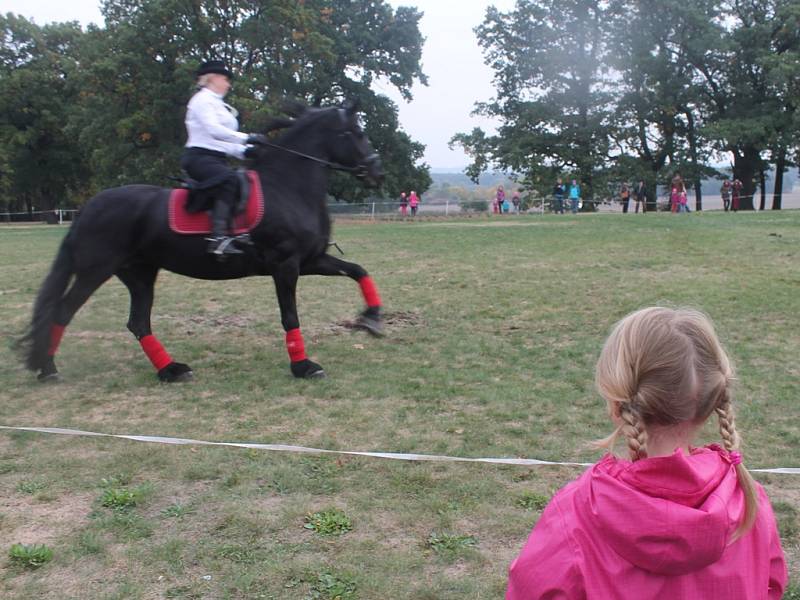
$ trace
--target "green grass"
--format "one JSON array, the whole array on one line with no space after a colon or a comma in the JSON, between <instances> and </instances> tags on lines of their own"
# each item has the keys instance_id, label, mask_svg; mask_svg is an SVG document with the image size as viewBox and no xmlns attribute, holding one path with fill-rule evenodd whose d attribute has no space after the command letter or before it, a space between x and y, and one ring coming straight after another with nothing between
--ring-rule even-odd
<instances>
[{"instance_id":1,"label":"green grass","mask_svg":"<svg viewBox=\"0 0 800 600\"><path fill-rule=\"evenodd\" d=\"M321 363L330 377L321 381L296 381L290 375L272 282L261 278L217 283L160 274L153 314L153 330L174 358L194 367L195 382L172 386L160 385L132 335L126 330L128 295L123 285L112 279L93 296L67 329L57 360L64 382L43 386L21 368L8 346L29 319L33 299L66 230L62 227L0 227L0 424L55 426L113 433L150 434L212 440L295 444L322 448L428 453L475 457L520 456L552 460L592 461L599 455L586 444L610 432L604 408L592 387L592 368L609 328L629 311L651 304L692 305L710 312L738 370L735 399L748 467L800 466L797 315L800 311L800 212L754 214L598 215L458 219L408 223L338 223L334 235L347 256L370 270L380 290L388 317L386 339L374 339L343 326L362 309L357 286L345 278L302 278L298 288L299 313L309 357ZM3 507L0 536L11 543L46 543L54 559L31 573L0 560L0 597L85 598L397 598L450 599L503 597L507 566L520 549L549 496L580 473L579 468L405 462L349 457L298 455L230 448L151 445L123 440L0 432L0 488L10 500ZM759 475L777 508L795 592L798 584L798 506L800 478L787 475ZM343 535L321 535L306 526L308 516L323 513L334 506L353 527ZM716 440L712 425L702 441Z\"/></svg>"}]
</instances>

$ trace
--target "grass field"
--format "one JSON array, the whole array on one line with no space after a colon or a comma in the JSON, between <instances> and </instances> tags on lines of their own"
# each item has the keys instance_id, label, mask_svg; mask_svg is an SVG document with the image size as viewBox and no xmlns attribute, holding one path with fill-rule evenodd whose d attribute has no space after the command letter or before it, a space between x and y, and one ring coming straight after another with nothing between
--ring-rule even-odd
<instances>
[{"instance_id":1,"label":"grass field","mask_svg":"<svg viewBox=\"0 0 800 600\"><path fill-rule=\"evenodd\" d=\"M82 309L68 329L57 360L64 382L43 386L21 368L8 345L28 321L33 298L66 229L42 226L0 228L0 425L67 427L99 432L187 437L207 440L295 444L320 448L591 461L599 456L585 444L611 430L592 384L593 363L612 324L632 309L657 303L698 306L711 314L739 372L735 398L748 467L800 466L799 378L800 211L756 214L596 215L459 219L404 223L338 223L335 237L348 255L370 271L381 291L388 317L387 338L374 339L345 327L362 307L357 287L348 279L303 278L299 286L299 312L309 355L327 370L326 381L296 381L290 377L272 282L263 278L213 284L162 273L157 286L153 329L176 360L191 364L197 377L189 384L162 386L127 329L127 292L120 282L110 281ZM552 493L580 473L580 468L408 462L223 448L154 445L128 441L0 431L0 598L460 599L501 598L507 569ZM759 475L775 506L795 588L786 597L799 598L800 476ZM47 544L53 559L10 558L13 543ZM702 442L717 440L712 426Z\"/></svg>"}]
</instances>

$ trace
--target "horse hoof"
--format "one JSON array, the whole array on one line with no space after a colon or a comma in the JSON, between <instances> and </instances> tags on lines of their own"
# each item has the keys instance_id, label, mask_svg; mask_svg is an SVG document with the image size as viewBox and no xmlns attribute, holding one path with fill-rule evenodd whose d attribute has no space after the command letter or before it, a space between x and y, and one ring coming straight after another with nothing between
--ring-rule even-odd
<instances>
[{"instance_id":1,"label":"horse hoof","mask_svg":"<svg viewBox=\"0 0 800 600\"><path fill-rule=\"evenodd\" d=\"M58 372L46 373L43 372L37 375L37 380L42 383L57 383L61 381L61 377Z\"/></svg>"},{"instance_id":2,"label":"horse hoof","mask_svg":"<svg viewBox=\"0 0 800 600\"><path fill-rule=\"evenodd\" d=\"M323 369L320 365L309 360L306 359L301 361L293 362L290 366L292 374L297 378L314 379L325 378L326 375Z\"/></svg>"},{"instance_id":3,"label":"horse hoof","mask_svg":"<svg viewBox=\"0 0 800 600\"><path fill-rule=\"evenodd\" d=\"M385 336L383 322L378 318L374 318L362 314L357 319L355 324L357 328L367 331L370 334L376 337L381 337Z\"/></svg>"},{"instance_id":4,"label":"horse hoof","mask_svg":"<svg viewBox=\"0 0 800 600\"><path fill-rule=\"evenodd\" d=\"M193 371L189 370L178 375L173 378L170 382L173 383L179 383L192 381L194 377Z\"/></svg>"},{"instance_id":5,"label":"horse hoof","mask_svg":"<svg viewBox=\"0 0 800 600\"><path fill-rule=\"evenodd\" d=\"M177 383L191 381L193 378L193 372L189 366L182 363L173 362L158 371L158 378L161 382L168 383Z\"/></svg>"}]
</instances>

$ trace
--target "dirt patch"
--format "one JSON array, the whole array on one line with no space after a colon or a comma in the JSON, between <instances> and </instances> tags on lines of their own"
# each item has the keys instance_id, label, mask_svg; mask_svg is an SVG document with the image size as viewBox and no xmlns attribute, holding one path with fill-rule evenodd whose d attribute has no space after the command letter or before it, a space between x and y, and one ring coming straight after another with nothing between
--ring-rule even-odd
<instances>
[{"instance_id":1,"label":"dirt patch","mask_svg":"<svg viewBox=\"0 0 800 600\"><path fill-rule=\"evenodd\" d=\"M225 315L203 316L199 315L185 316L167 316L161 315L158 319L174 321L179 323L183 326L187 327L187 332L191 333L196 329L222 328L227 329L232 328L251 329L260 321L255 316L249 315Z\"/></svg>"},{"instance_id":2,"label":"dirt patch","mask_svg":"<svg viewBox=\"0 0 800 600\"><path fill-rule=\"evenodd\" d=\"M408 311L396 311L392 312L388 312L383 315L383 321L387 328L394 330L409 327L415 327L424 324L424 320L419 313ZM348 330L356 330L360 329L357 320L341 320L330 324L327 328L327 332L337 333L341 333Z\"/></svg>"},{"instance_id":3,"label":"dirt patch","mask_svg":"<svg viewBox=\"0 0 800 600\"><path fill-rule=\"evenodd\" d=\"M93 494L75 494L63 495L53 502L42 503L30 496L10 494L0 499L0 513L5 515L0 532L0 548L8 548L12 543L38 544L45 543L50 544L86 524L93 500Z\"/></svg>"}]
</instances>

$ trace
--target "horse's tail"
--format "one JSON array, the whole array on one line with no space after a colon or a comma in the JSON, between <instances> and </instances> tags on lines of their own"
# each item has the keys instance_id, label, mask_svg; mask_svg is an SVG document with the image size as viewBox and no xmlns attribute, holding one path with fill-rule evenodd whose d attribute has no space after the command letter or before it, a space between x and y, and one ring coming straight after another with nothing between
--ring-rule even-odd
<instances>
[{"instance_id":1,"label":"horse's tail","mask_svg":"<svg viewBox=\"0 0 800 600\"><path fill-rule=\"evenodd\" d=\"M57 255L48 274L42 284L36 297L31 321L23 335L15 344L16 348L21 355L27 368L34 371L40 370L45 364L48 358L51 328L54 323L55 310L65 291L74 272L72 245L72 236L77 220L76 218L61 244Z\"/></svg>"}]
</instances>

